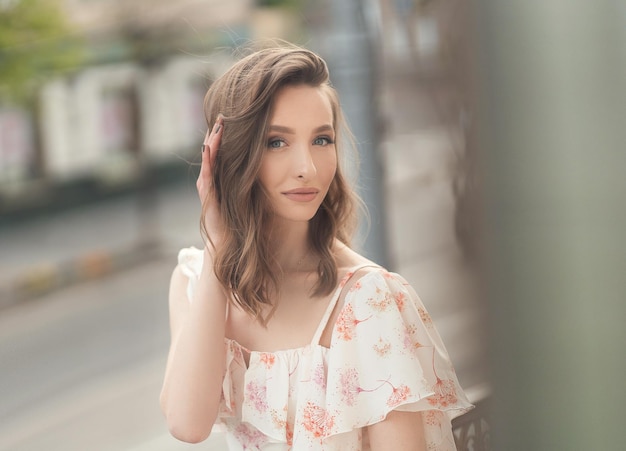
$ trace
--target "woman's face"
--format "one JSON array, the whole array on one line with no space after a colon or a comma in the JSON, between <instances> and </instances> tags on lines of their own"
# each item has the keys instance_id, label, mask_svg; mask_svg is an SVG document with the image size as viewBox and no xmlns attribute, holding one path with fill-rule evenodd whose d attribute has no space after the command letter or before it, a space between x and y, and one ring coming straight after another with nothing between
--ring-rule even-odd
<instances>
[{"instance_id":1,"label":"woman's face","mask_svg":"<svg viewBox=\"0 0 626 451\"><path fill-rule=\"evenodd\" d=\"M333 127L333 115L330 100L321 88L304 85L282 87L276 95L266 137L266 145L259 174L259 180L268 195L274 214L278 217L288 221L308 221L314 216L326 195L336 172L337 160L335 145L335 131Z\"/></svg>"}]
</instances>

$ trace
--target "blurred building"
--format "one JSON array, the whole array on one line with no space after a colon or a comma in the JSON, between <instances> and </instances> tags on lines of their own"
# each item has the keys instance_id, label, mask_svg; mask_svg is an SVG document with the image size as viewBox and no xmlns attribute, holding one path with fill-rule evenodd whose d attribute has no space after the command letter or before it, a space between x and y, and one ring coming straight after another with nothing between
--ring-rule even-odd
<instances>
[{"instance_id":1,"label":"blurred building","mask_svg":"<svg viewBox=\"0 0 626 451\"><path fill-rule=\"evenodd\" d=\"M104 191L134 184L140 170L186 164L186 160L193 159L206 129L202 104L204 94L211 81L232 63L234 48L255 39L269 37L293 39L298 30L293 9L259 7L263 2L252 0L186 0L174 2L162 0L63 0L61 5L75 32L85 44L85 65L50 79L39 89L36 109L0 106L0 206L5 213L27 209L30 203L42 202L42 194L50 195L52 186L86 181Z\"/></svg>"},{"instance_id":2,"label":"blurred building","mask_svg":"<svg viewBox=\"0 0 626 451\"><path fill-rule=\"evenodd\" d=\"M181 0L174 2L163 0L135 0L131 2L122 0L64 0L62 4L69 19L87 34L109 33L122 27L131 22L137 26L149 28L170 27L177 27L183 32L193 33L207 29L246 23L254 5L254 0L202 0Z\"/></svg>"}]
</instances>

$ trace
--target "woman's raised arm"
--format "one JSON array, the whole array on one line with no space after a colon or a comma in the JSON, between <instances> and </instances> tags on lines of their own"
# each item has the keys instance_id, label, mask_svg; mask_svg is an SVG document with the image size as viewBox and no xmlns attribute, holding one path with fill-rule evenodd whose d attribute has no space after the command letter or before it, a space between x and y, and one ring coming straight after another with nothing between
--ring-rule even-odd
<instances>
[{"instance_id":1,"label":"woman's raised arm","mask_svg":"<svg viewBox=\"0 0 626 451\"><path fill-rule=\"evenodd\" d=\"M219 407L225 363L225 329L227 297L213 270L213 248L206 247L204 251L202 270L194 290L193 299L188 299L187 294L188 279L178 266L174 271L171 279L169 296L171 343L161 396L161 407L165 415L170 431L175 438L186 442L197 443L207 438L216 419ZM221 222L216 214L219 210L212 192L212 168L222 135L223 124L220 118L205 139L200 173L197 184L198 192L202 202L205 223L214 245L219 245Z\"/></svg>"}]
</instances>

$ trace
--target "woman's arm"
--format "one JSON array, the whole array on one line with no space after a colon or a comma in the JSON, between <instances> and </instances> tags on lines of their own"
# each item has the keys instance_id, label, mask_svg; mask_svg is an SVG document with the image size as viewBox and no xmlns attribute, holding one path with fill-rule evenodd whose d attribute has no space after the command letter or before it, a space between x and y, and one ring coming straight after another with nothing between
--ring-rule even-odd
<instances>
[{"instance_id":1,"label":"woman's arm","mask_svg":"<svg viewBox=\"0 0 626 451\"><path fill-rule=\"evenodd\" d=\"M371 451L384 451L388 450L401 451L426 451L426 447L421 412L416 412L391 411L387 416L386 419L378 423L368 426L367 430L371 447Z\"/></svg>"},{"instance_id":2,"label":"woman's arm","mask_svg":"<svg viewBox=\"0 0 626 451\"><path fill-rule=\"evenodd\" d=\"M196 287L195 297L190 304L186 294L187 279L178 267L173 273L170 288L170 306L171 344L161 396L161 406L166 418L171 434L178 439L186 442L197 443L207 438L215 421L220 402L225 361L225 339L226 297L213 272L209 252L205 250L203 269Z\"/></svg>"},{"instance_id":3,"label":"woman's arm","mask_svg":"<svg viewBox=\"0 0 626 451\"><path fill-rule=\"evenodd\" d=\"M171 344L161 396L161 405L172 435L183 441L197 443L207 438L216 419L219 407L225 363L225 347L224 343L227 297L214 273L212 252L205 247L201 274L195 288L194 299L187 299L186 289L188 281L178 266L172 276L169 296L170 312ZM204 223L214 245L219 246L222 228L218 202L214 195L212 177L215 158L220 145L223 129L223 120L219 118L212 130L207 131L203 147L200 173L196 184L203 207Z\"/></svg>"}]
</instances>

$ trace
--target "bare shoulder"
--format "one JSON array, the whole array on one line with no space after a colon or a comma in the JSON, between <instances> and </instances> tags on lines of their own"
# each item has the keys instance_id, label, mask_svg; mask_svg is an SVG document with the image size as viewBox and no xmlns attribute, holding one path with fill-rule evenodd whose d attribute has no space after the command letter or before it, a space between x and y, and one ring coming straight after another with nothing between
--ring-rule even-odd
<instances>
[{"instance_id":1,"label":"bare shoulder","mask_svg":"<svg viewBox=\"0 0 626 451\"><path fill-rule=\"evenodd\" d=\"M342 301L346 292L349 292L351 287L357 283L366 275L375 272L375 273L386 272L380 265L347 246L338 244L336 254L340 283L343 288L341 297ZM353 271L355 267L360 267L357 271Z\"/></svg>"},{"instance_id":2,"label":"bare shoulder","mask_svg":"<svg viewBox=\"0 0 626 451\"><path fill-rule=\"evenodd\" d=\"M363 274L374 271L380 270L382 268L377 263L367 258L351 248L342 243L337 243L335 254L340 275L341 274L345 274L352 268L359 266L364 266L364 268L358 272L359 274Z\"/></svg>"}]
</instances>

